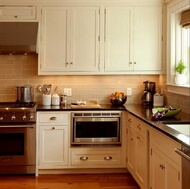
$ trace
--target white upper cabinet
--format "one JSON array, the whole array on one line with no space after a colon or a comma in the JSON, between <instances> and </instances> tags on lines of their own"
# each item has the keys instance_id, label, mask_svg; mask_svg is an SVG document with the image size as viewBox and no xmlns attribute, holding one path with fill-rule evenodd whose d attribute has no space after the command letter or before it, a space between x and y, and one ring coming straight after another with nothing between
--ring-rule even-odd
<instances>
[{"instance_id":1,"label":"white upper cabinet","mask_svg":"<svg viewBox=\"0 0 190 189\"><path fill-rule=\"evenodd\" d=\"M133 22L132 34L133 38L132 43L132 48L131 53L132 51L131 62L132 62L134 66L133 70L152 71L157 71L162 70L162 56L161 52L162 46L162 8L160 7L154 7L150 6L144 7L145 6L141 7L137 7L133 8L134 14L133 12L133 17L132 24Z\"/></svg>"},{"instance_id":2,"label":"white upper cabinet","mask_svg":"<svg viewBox=\"0 0 190 189\"><path fill-rule=\"evenodd\" d=\"M0 21L6 21L4 22L15 21L13 22L20 21L33 21L37 19L37 15L36 6L0 6Z\"/></svg>"},{"instance_id":3,"label":"white upper cabinet","mask_svg":"<svg viewBox=\"0 0 190 189\"><path fill-rule=\"evenodd\" d=\"M71 4L56 6L42 6L41 9L40 30L39 47L39 64L38 71L39 75L87 75L92 74L96 75L101 74L160 74L162 70L162 6L159 4L154 5L120 4L114 5L110 3L102 4L79 4L81 3L75 5Z\"/></svg>"},{"instance_id":4,"label":"white upper cabinet","mask_svg":"<svg viewBox=\"0 0 190 189\"><path fill-rule=\"evenodd\" d=\"M130 30L131 8L125 7L119 7L113 6L115 7L107 7L105 10L105 38L104 36L105 42L105 71L127 71L131 69L129 62L130 62L130 45L131 41L130 36Z\"/></svg>"},{"instance_id":5,"label":"white upper cabinet","mask_svg":"<svg viewBox=\"0 0 190 189\"><path fill-rule=\"evenodd\" d=\"M39 57L40 73L52 72L65 71L69 60L68 56L69 43L68 45L69 37L69 24L68 22L70 14L70 9L67 7L44 7L42 8L41 19L41 34L39 46Z\"/></svg>"},{"instance_id":6,"label":"white upper cabinet","mask_svg":"<svg viewBox=\"0 0 190 189\"><path fill-rule=\"evenodd\" d=\"M129 7L121 6L117 7L115 6L111 7L107 6L105 12L105 72L114 72L129 73L126 71L161 71L162 69L161 57L162 37L162 8L159 6L135 6Z\"/></svg>"},{"instance_id":7,"label":"white upper cabinet","mask_svg":"<svg viewBox=\"0 0 190 189\"><path fill-rule=\"evenodd\" d=\"M80 7L68 7L61 6L57 7L42 7L41 24L41 38L40 42L39 63L39 74L52 74L54 75L63 74L66 72L94 72L98 71L99 57L99 8L95 6L95 7L88 6Z\"/></svg>"}]
</instances>

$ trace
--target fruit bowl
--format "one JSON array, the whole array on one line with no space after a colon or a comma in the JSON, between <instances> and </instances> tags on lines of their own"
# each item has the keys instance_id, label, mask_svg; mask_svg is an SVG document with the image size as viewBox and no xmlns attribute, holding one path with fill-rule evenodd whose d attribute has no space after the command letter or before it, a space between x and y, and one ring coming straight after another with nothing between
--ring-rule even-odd
<instances>
[{"instance_id":1,"label":"fruit bowl","mask_svg":"<svg viewBox=\"0 0 190 189\"><path fill-rule=\"evenodd\" d=\"M125 103L127 99L126 95L125 97L119 98L112 99L114 98L110 99L110 103L111 102L113 106L123 106Z\"/></svg>"},{"instance_id":2,"label":"fruit bowl","mask_svg":"<svg viewBox=\"0 0 190 189\"><path fill-rule=\"evenodd\" d=\"M171 107L167 108L162 107L160 108L154 108L152 109L153 117L152 115L152 120L156 120L165 118L169 117L173 117L177 115L181 112L181 109L176 109Z\"/></svg>"},{"instance_id":3,"label":"fruit bowl","mask_svg":"<svg viewBox=\"0 0 190 189\"><path fill-rule=\"evenodd\" d=\"M127 100L127 96L123 94L125 93L122 92L114 92L116 93L112 93L110 97L110 102L111 102L113 106L123 106Z\"/></svg>"}]
</instances>

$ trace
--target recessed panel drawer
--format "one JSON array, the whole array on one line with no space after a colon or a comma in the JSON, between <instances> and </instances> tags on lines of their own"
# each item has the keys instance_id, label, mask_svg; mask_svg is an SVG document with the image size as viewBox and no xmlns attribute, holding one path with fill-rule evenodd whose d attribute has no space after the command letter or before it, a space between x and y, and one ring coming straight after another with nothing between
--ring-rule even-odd
<instances>
[{"instance_id":1,"label":"recessed panel drawer","mask_svg":"<svg viewBox=\"0 0 190 189\"><path fill-rule=\"evenodd\" d=\"M65 113L53 112L49 113L43 112L43 113L41 112L39 113L38 114L38 122L41 124L46 123L46 125L49 124L54 124L69 125L70 119L70 115L69 113Z\"/></svg>"}]
</instances>

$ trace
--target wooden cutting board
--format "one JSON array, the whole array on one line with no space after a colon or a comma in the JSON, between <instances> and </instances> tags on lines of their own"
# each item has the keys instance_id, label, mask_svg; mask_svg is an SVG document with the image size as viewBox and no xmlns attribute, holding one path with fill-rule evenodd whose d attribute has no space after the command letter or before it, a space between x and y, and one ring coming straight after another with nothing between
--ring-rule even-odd
<instances>
[{"instance_id":1,"label":"wooden cutting board","mask_svg":"<svg viewBox=\"0 0 190 189\"><path fill-rule=\"evenodd\" d=\"M87 104L85 105L71 105L71 108L74 109L99 109L102 107L98 104Z\"/></svg>"}]
</instances>

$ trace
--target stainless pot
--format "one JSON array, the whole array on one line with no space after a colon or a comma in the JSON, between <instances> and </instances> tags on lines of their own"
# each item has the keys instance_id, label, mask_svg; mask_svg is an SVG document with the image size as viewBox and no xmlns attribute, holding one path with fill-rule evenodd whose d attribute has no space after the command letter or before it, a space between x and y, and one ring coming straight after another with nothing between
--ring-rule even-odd
<instances>
[{"instance_id":1,"label":"stainless pot","mask_svg":"<svg viewBox=\"0 0 190 189\"><path fill-rule=\"evenodd\" d=\"M20 103L26 103L33 102L32 95L33 97L32 92L32 87L30 86L18 86L16 87L17 89L17 102Z\"/></svg>"}]
</instances>

